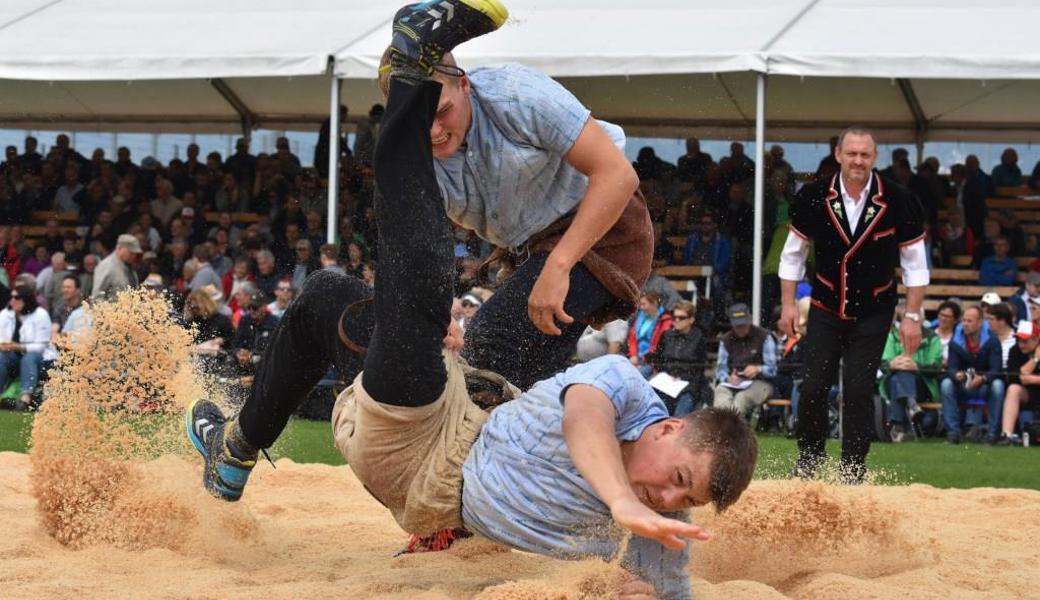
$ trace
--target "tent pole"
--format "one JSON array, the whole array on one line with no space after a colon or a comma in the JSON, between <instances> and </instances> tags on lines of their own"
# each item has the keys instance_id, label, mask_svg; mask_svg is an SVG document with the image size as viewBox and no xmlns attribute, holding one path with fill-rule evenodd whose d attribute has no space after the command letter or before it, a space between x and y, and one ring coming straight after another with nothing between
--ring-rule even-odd
<instances>
[{"instance_id":1,"label":"tent pole","mask_svg":"<svg viewBox=\"0 0 1040 600\"><path fill-rule=\"evenodd\" d=\"M340 89L340 81L331 65L331 58L329 71L330 79L330 116L329 139L329 165L327 183L327 243L335 243L337 217L336 213L338 200L338 191L340 144L340 129L341 125L339 121Z\"/></svg>"},{"instance_id":2,"label":"tent pole","mask_svg":"<svg viewBox=\"0 0 1040 600\"><path fill-rule=\"evenodd\" d=\"M755 141L754 202L753 274L752 287L752 308L753 324L761 325L762 303L762 272L764 212L765 145L765 119L766 73L757 73Z\"/></svg>"}]
</instances>

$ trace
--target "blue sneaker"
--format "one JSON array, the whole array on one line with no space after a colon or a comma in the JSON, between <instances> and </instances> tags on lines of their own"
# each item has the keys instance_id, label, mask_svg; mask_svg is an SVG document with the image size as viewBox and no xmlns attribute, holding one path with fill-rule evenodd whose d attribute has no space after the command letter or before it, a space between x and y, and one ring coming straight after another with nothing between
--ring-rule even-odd
<instances>
[{"instance_id":1,"label":"blue sneaker","mask_svg":"<svg viewBox=\"0 0 1040 600\"><path fill-rule=\"evenodd\" d=\"M508 17L508 10L497 0L429 0L405 6L396 13L393 26L392 51L392 63L397 67L407 64L416 66L428 76L432 75L436 66L440 63L443 55L466 41L494 31L503 25Z\"/></svg>"},{"instance_id":2,"label":"blue sneaker","mask_svg":"<svg viewBox=\"0 0 1040 600\"><path fill-rule=\"evenodd\" d=\"M216 497L228 501L239 501L250 473L256 463L256 451L239 452L237 457L228 446L227 427L229 423L219 407L211 401L201 399L194 402L186 411L185 423L187 434L192 443L204 459L203 483L206 490ZM236 448L249 448L246 443L235 444Z\"/></svg>"}]
</instances>

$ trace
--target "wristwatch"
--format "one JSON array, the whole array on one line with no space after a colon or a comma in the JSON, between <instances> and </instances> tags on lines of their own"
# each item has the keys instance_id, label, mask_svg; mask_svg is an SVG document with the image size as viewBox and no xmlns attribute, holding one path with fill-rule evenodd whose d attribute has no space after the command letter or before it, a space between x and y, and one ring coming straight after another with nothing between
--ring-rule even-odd
<instances>
[{"instance_id":1,"label":"wristwatch","mask_svg":"<svg viewBox=\"0 0 1040 600\"><path fill-rule=\"evenodd\" d=\"M912 312L904 312L904 317L910 319L916 323L920 323L922 319L922 315L920 313Z\"/></svg>"}]
</instances>

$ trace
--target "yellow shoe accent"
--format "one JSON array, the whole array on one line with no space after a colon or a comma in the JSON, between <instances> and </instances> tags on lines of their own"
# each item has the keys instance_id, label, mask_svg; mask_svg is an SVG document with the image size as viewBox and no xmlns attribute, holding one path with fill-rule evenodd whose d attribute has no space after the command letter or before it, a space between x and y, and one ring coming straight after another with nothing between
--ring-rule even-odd
<instances>
[{"instance_id":1,"label":"yellow shoe accent","mask_svg":"<svg viewBox=\"0 0 1040 600\"><path fill-rule=\"evenodd\" d=\"M494 24L496 29L500 28L507 20L509 15L508 10L502 3L497 0L460 0L460 2L484 14L490 18Z\"/></svg>"}]
</instances>

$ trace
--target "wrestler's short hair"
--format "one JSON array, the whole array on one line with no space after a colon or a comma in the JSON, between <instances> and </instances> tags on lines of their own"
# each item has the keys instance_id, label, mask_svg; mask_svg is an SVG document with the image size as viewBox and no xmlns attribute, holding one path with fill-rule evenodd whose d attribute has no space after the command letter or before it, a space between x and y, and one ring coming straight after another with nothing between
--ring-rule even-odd
<instances>
[{"instance_id":1,"label":"wrestler's short hair","mask_svg":"<svg viewBox=\"0 0 1040 600\"><path fill-rule=\"evenodd\" d=\"M858 125L854 125L844 129L838 137L837 148L841 148L847 135L868 136L870 137L874 144L875 154L877 150L877 138L871 129Z\"/></svg>"},{"instance_id":2,"label":"wrestler's short hair","mask_svg":"<svg viewBox=\"0 0 1040 600\"><path fill-rule=\"evenodd\" d=\"M682 442L689 449L700 452L705 451L711 454L710 495L717 512L721 512L737 501L750 482L757 462L758 450L756 437L740 413L729 408L705 408L688 414L682 418L687 426L683 432Z\"/></svg>"}]
</instances>

